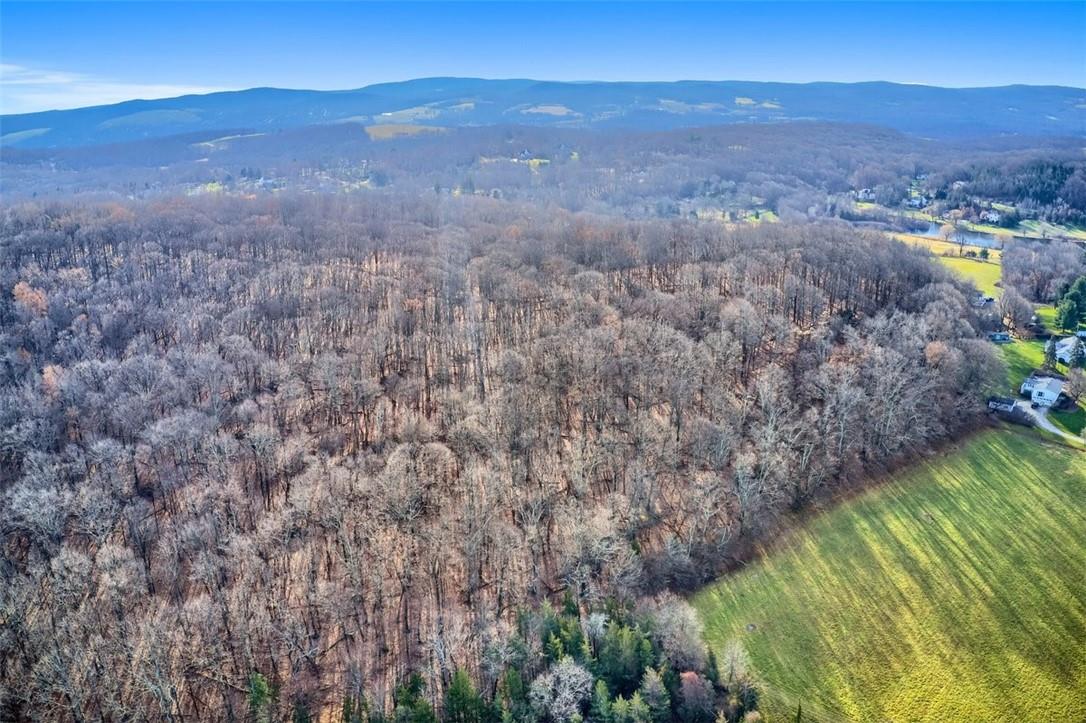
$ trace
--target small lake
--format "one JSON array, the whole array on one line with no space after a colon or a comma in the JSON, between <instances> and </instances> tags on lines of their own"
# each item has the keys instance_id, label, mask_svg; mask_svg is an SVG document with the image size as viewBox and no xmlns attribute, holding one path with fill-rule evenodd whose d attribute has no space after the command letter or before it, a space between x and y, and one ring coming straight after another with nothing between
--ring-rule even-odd
<instances>
[{"instance_id":1,"label":"small lake","mask_svg":"<svg viewBox=\"0 0 1086 723\"><path fill-rule=\"evenodd\" d=\"M950 239L950 243L959 243L963 238L965 244L984 248L1001 248L1007 240L1012 240L1013 236L998 237L992 234L963 230L956 230ZM935 239L944 240L940 224L932 222L926 230L911 232L917 235Z\"/></svg>"}]
</instances>

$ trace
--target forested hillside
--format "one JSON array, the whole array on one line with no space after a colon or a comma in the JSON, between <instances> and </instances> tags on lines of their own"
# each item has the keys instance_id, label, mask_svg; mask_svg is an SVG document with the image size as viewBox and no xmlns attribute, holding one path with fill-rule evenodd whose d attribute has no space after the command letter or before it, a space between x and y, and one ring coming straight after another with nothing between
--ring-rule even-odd
<instances>
[{"instance_id":1,"label":"forested hillside","mask_svg":"<svg viewBox=\"0 0 1086 723\"><path fill-rule=\"evenodd\" d=\"M944 88L913 84L881 83L775 83L728 81L634 82L559 82L522 79L504 80L444 77L378 84L354 90L323 91L262 88L151 100L134 100L111 105L0 116L0 144L25 147L69 147L161 137L195 131L244 129L248 132L273 132L315 124L377 124L422 123L439 128L504 124L647 130L799 120L865 122L931 137L975 137L1015 134L1056 136L1081 133L1085 114L1086 90L1055 86L1015 86L972 88Z\"/></svg>"},{"instance_id":2,"label":"forested hillside","mask_svg":"<svg viewBox=\"0 0 1086 723\"><path fill-rule=\"evenodd\" d=\"M845 226L769 224L754 228L678 219L631 220L469 195L398 193L393 189L352 196L282 195L29 202L4 208L0 231L0 718L68 720L219 720L327 717L429 720L434 708L452 720L572 720L614 700L625 720L736 720L757 703L733 666L708 660L689 607L667 594L708 580L773 528L782 512L890 466L974 421L1002 363L979 335L970 292L920 250Z\"/></svg>"}]
</instances>

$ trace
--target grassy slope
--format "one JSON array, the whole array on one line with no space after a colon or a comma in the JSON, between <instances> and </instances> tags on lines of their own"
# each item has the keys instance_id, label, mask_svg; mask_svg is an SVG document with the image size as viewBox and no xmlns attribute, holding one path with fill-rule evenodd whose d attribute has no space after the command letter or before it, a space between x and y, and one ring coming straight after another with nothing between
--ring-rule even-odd
<instances>
[{"instance_id":1,"label":"grassy slope","mask_svg":"<svg viewBox=\"0 0 1086 723\"><path fill-rule=\"evenodd\" d=\"M1064 236L1081 240L1086 239L1086 229L1079 227L1064 225L1057 225L1042 221L1028 220L1020 223L1019 231L1023 233L1040 237Z\"/></svg>"},{"instance_id":2,"label":"grassy slope","mask_svg":"<svg viewBox=\"0 0 1086 723\"><path fill-rule=\"evenodd\" d=\"M1016 340L1011 343L1000 345L1007 367L1007 392L1017 396L1023 381L1035 369L1041 368L1044 363L1044 346L1045 342L1037 340Z\"/></svg>"},{"instance_id":3,"label":"grassy slope","mask_svg":"<svg viewBox=\"0 0 1086 723\"><path fill-rule=\"evenodd\" d=\"M741 642L766 690L763 707L774 721L794 714L795 703L802 701L806 720L862 720L1063 721L1086 720L1086 534L1086 455L1038 442L1035 437L1002 430L982 433L953 454L920 463L888 483L817 517L794 535L786 546L700 593L694 601L706 624L707 638L719 652L731 641Z\"/></svg>"},{"instance_id":4,"label":"grassy slope","mask_svg":"<svg viewBox=\"0 0 1086 723\"><path fill-rule=\"evenodd\" d=\"M987 296L996 297L1000 296L1002 290L996 285L1001 279L1001 264L975 260L969 258L941 256L937 258L942 264L973 283L976 288Z\"/></svg>"}]
</instances>

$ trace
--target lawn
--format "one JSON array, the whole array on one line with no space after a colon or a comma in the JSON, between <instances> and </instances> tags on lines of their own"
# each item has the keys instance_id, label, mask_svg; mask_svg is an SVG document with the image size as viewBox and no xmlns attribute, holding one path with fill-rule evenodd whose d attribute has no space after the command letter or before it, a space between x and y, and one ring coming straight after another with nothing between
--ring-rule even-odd
<instances>
[{"instance_id":1,"label":"lawn","mask_svg":"<svg viewBox=\"0 0 1086 723\"><path fill-rule=\"evenodd\" d=\"M1086 411L1081 402L1069 411L1053 411L1049 413L1049 418L1052 423L1067 432L1073 434L1080 435L1086 426Z\"/></svg>"},{"instance_id":2,"label":"lawn","mask_svg":"<svg viewBox=\"0 0 1086 723\"><path fill-rule=\"evenodd\" d=\"M973 283L976 288L987 296L996 297L1000 296L1002 290L996 285L1001 279L1001 264L977 260L969 258L940 256L938 258L941 263Z\"/></svg>"},{"instance_id":3,"label":"lawn","mask_svg":"<svg viewBox=\"0 0 1086 723\"><path fill-rule=\"evenodd\" d=\"M963 249L958 244L917 234L895 233L893 237L906 243L917 246L921 246L928 249L934 254L941 257L946 256L958 257ZM1002 252L998 249L989 249L989 261L997 263L1000 261ZM980 252L981 247L966 244L964 248L968 251Z\"/></svg>"},{"instance_id":4,"label":"lawn","mask_svg":"<svg viewBox=\"0 0 1086 723\"><path fill-rule=\"evenodd\" d=\"M1019 229L1024 232L1039 237L1065 237L1082 240L1086 240L1086 228L1073 226L1052 224L1044 221L1030 220L1020 222Z\"/></svg>"},{"instance_id":5,"label":"lawn","mask_svg":"<svg viewBox=\"0 0 1086 723\"><path fill-rule=\"evenodd\" d=\"M801 702L805 721L1086 721L1086 534L1086 455L1011 430L984 431L955 451L917 464L885 484L814 518L760 560L699 593L693 600L705 623L707 639L723 660L728 649L742 648L763 688L762 708L770 721L791 720Z\"/></svg>"},{"instance_id":6,"label":"lawn","mask_svg":"<svg viewBox=\"0 0 1086 723\"><path fill-rule=\"evenodd\" d=\"M1056 321L1057 308L1053 305L1042 305L1035 308L1035 313L1039 320L1043 322L1045 326L1049 331L1058 335L1063 335L1064 331L1057 326ZM1084 328L1086 325L1080 323L1078 328Z\"/></svg>"},{"instance_id":7,"label":"lawn","mask_svg":"<svg viewBox=\"0 0 1086 723\"><path fill-rule=\"evenodd\" d=\"M1017 396L1023 380L1035 369L1041 368L1044 363L1044 350L1045 342L1037 340L1016 340L1011 343L1000 345L1007 368L1007 391Z\"/></svg>"}]
</instances>

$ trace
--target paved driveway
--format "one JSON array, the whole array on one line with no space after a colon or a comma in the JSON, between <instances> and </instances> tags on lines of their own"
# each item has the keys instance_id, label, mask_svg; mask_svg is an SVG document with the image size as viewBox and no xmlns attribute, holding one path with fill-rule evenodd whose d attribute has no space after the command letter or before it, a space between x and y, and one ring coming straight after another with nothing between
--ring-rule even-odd
<instances>
[{"instance_id":1,"label":"paved driveway","mask_svg":"<svg viewBox=\"0 0 1086 723\"><path fill-rule=\"evenodd\" d=\"M1049 411L1047 407L1032 408L1029 402L1018 401L1015 406L1031 416L1039 428L1067 439L1080 442L1082 441L1082 437L1071 434L1053 424L1047 417Z\"/></svg>"}]
</instances>

